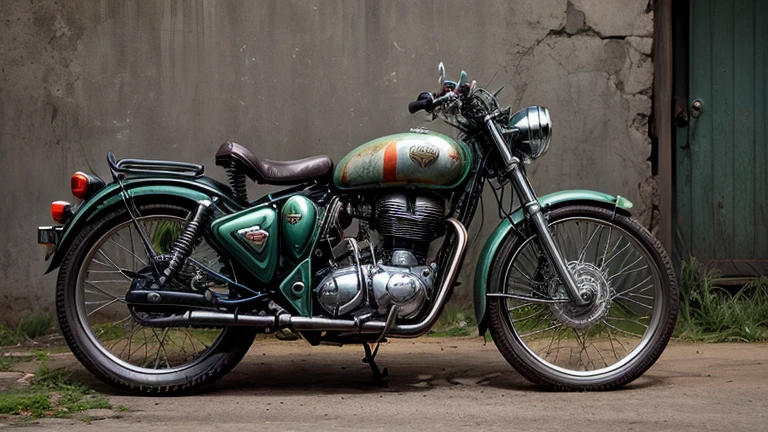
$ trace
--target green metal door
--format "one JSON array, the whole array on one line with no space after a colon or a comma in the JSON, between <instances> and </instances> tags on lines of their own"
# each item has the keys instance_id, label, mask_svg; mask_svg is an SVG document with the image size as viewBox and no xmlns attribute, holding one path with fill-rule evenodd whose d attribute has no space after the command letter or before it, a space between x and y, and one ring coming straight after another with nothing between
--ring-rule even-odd
<instances>
[{"instance_id":1,"label":"green metal door","mask_svg":"<svg viewBox=\"0 0 768 432\"><path fill-rule=\"evenodd\" d=\"M690 0L689 65L689 111L691 116L687 128L678 129L676 152L676 200L678 231L684 255L689 254L712 267L717 267L724 277L768 275L768 155L766 137L768 122L766 115L768 28L768 0Z\"/></svg>"}]
</instances>

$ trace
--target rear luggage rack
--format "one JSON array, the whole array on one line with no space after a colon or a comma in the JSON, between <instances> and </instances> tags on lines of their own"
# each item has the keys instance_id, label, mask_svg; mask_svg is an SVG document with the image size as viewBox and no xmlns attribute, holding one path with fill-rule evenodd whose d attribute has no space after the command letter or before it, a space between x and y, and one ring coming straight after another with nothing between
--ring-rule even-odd
<instances>
[{"instance_id":1,"label":"rear luggage rack","mask_svg":"<svg viewBox=\"0 0 768 432\"><path fill-rule=\"evenodd\" d=\"M157 160L129 159L124 159L116 160L112 151L107 152L107 161L113 173L132 174L164 174L191 177L199 177L203 175L204 169L203 165L181 162Z\"/></svg>"}]
</instances>

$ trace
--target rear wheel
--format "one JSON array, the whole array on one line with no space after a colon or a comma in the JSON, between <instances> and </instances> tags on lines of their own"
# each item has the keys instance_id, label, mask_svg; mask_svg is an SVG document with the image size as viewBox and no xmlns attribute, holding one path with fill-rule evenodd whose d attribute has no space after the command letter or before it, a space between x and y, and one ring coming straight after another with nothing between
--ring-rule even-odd
<instances>
[{"instance_id":1,"label":"rear wheel","mask_svg":"<svg viewBox=\"0 0 768 432\"><path fill-rule=\"evenodd\" d=\"M125 390L142 393L179 393L193 391L223 376L239 362L253 342L256 330L245 328L146 327L139 322L143 314L169 314L183 311L143 312L129 309L125 302L125 294L136 285L135 274L148 273L150 264L137 230L125 209L121 208L94 222L79 235L62 264L57 285L57 312L63 335L78 360L91 372L106 383ZM193 210L182 206L163 204L139 205L139 221L158 254L168 253L171 245L185 225ZM184 291L225 290L226 286L205 276L193 266L187 265L168 289ZM205 240L192 251L192 257L212 268L234 275L232 267Z\"/></svg>"},{"instance_id":2,"label":"rear wheel","mask_svg":"<svg viewBox=\"0 0 768 432\"><path fill-rule=\"evenodd\" d=\"M556 209L549 213L550 229L580 288L590 291L592 302L585 306L577 306L567 301L567 296L542 253L535 235L525 239L509 238L500 250L491 272L491 292L511 294L516 297L489 297L489 327L495 343L508 362L532 382L551 388L563 390L604 390L624 385L641 376L661 355L675 326L678 303L677 285L670 261L659 242L635 220L609 210L593 206L579 205ZM540 299L561 302L543 303L532 299Z\"/></svg>"}]
</instances>

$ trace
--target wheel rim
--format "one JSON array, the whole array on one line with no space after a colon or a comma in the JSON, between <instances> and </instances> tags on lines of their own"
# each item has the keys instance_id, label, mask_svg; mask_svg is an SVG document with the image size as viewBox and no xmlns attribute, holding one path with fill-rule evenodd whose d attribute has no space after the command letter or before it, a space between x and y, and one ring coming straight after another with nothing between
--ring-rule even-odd
<instances>
[{"instance_id":1,"label":"wheel rim","mask_svg":"<svg viewBox=\"0 0 768 432\"><path fill-rule=\"evenodd\" d=\"M218 346L227 329L217 328L202 329L189 327L152 328L141 325L126 305L125 298L133 279L126 274L126 269L136 273L149 262L138 232L130 219L114 227L98 239L86 255L78 273L75 301L78 319L87 336L99 352L121 367L143 374L153 374L175 372L192 367L204 360ZM186 223L185 219L175 215L161 214L142 217L137 219L153 243L156 253L167 253L172 243ZM218 254L204 241L193 251L192 256L207 265L218 258ZM188 266L181 270L187 273L194 270Z\"/></svg>"},{"instance_id":2,"label":"wheel rim","mask_svg":"<svg viewBox=\"0 0 768 432\"><path fill-rule=\"evenodd\" d=\"M589 287L596 299L587 307L575 307L567 303L539 304L505 297L502 301L507 310L507 322L514 337L533 361L531 366L577 378L589 378L614 373L639 356L657 333L662 319L663 284L660 271L649 252L627 231L612 223L589 217L572 217L552 222L550 227L556 242L574 274L580 288ZM510 294L561 299L568 298L561 284L552 282L552 273L539 251L538 243L535 236L527 239L517 251L504 271L505 292Z\"/></svg>"}]
</instances>

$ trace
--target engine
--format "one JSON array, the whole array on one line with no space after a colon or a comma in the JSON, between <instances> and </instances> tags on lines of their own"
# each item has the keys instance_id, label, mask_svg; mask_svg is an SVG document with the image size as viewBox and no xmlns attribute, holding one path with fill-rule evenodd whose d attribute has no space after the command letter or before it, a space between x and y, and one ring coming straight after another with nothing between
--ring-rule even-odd
<instances>
[{"instance_id":1,"label":"engine","mask_svg":"<svg viewBox=\"0 0 768 432\"><path fill-rule=\"evenodd\" d=\"M337 267L322 280L316 291L318 301L325 311L335 317L342 316L366 309L371 310L380 315L386 315L392 307L397 307L397 318L409 319L417 316L428 299L432 297L436 269L434 264L428 266L427 259L430 244L435 238L444 218L445 200L436 195L412 195L405 192L397 192L380 196L368 205L369 211L361 210L355 215L369 221L371 229L378 233L378 244L363 249L354 238L345 238L340 256L345 257L338 261Z\"/></svg>"},{"instance_id":2,"label":"engine","mask_svg":"<svg viewBox=\"0 0 768 432\"><path fill-rule=\"evenodd\" d=\"M431 242L435 237L436 228L440 227L444 216L445 204L441 198L430 195L423 195L409 196L405 193L394 193L383 196L376 201L372 227L378 231L382 240L382 248L386 251L407 250L412 251L416 258L421 261L425 260Z\"/></svg>"}]
</instances>

